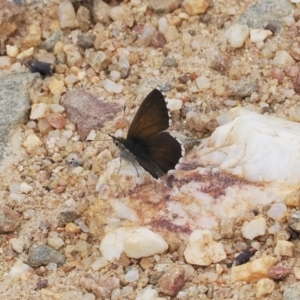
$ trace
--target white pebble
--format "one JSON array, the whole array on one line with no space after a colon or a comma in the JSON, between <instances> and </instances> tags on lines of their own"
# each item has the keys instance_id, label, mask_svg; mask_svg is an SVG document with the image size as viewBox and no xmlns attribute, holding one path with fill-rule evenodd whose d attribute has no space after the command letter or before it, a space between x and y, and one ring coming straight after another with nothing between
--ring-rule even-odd
<instances>
[{"instance_id":1,"label":"white pebble","mask_svg":"<svg viewBox=\"0 0 300 300\"><path fill-rule=\"evenodd\" d=\"M94 271L98 271L103 268L107 266L110 263L103 257L99 257L101 258L97 258L91 265L91 267Z\"/></svg>"},{"instance_id":2,"label":"white pebble","mask_svg":"<svg viewBox=\"0 0 300 300\"><path fill-rule=\"evenodd\" d=\"M276 203L271 206L267 213L268 217L272 218L274 220L281 222L285 221L287 212L287 208L285 204L281 203Z\"/></svg>"},{"instance_id":3,"label":"white pebble","mask_svg":"<svg viewBox=\"0 0 300 300\"><path fill-rule=\"evenodd\" d=\"M19 50L18 47L9 45L6 45L6 52L9 57L13 57L13 58L17 56L19 54Z\"/></svg>"},{"instance_id":4,"label":"white pebble","mask_svg":"<svg viewBox=\"0 0 300 300\"><path fill-rule=\"evenodd\" d=\"M22 259L18 261L14 264L14 265L10 270L7 276L10 280L15 280L13 281L19 280L22 274L23 273L32 269L31 268L29 265L23 263L23 259Z\"/></svg>"},{"instance_id":5,"label":"white pebble","mask_svg":"<svg viewBox=\"0 0 300 300\"><path fill-rule=\"evenodd\" d=\"M162 33L164 33L164 32L168 27L168 23L166 18L165 17L161 17L157 22L158 22L158 31Z\"/></svg>"},{"instance_id":6,"label":"white pebble","mask_svg":"<svg viewBox=\"0 0 300 300\"><path fill-rule=\"evenodd\" d=\"M133 268L127 272L124 276L125 281L128 282L133 282L138 280L139 278L139 273L137 269L135 268Z\"/></svg>"},{"instance_id":7,"label":"white pebble","mask_svg":"<svg viewBox=\"0 0 300 300\"><path fill-rule=\"evenodd\" d=\"M249 35L249 31L250 31L248 26L237 23L236 24L230 27L226 30L225 35L230 46L234 48L239 48L243 46L245 42Z\"/></svg>"},{"instance_id":8,"label":"white pebble","mask_svg":"<svg viewBox=\"0 0 300 300\"><path fill-rule=\"evenodd\" d=\"M18 253L22 253L24 249L25 243L24 239L21 237L17 238L14 238L10 240L10 242L14 251Z\"/></svg>"},{"instance_id":9,"label":"white pebble","mask_svg":"<svg viewBox=\"0 0 300 300\"><path fill-rule=\"evenodd\" d=\"M95 300L96 298L96 296L94 294L90 293L85 293L83 296L82 300Z\"/></svg>"},{"instance_id":10,"label":"white pebble","mask_svg":"<svg viewBox=\"0 0 300 300\"><path fill-rule=\"evenodd\" d=\"M54 113L63 113L65 110L66 109L62 106L58 104L49 104L48 106L51 112Z\"/></svg>"},{"instance_id":11,"label":"white pebble","mask_svg":"<svg viewBox=\"0 0 300 300\"><path fill-rule=\"evenodd\" d=\"M120 80L121 75L119 71L113 70L112 70L109 75L111 79L111 80L115 82Z\"/></svg>"},{"instance_id":12,"label":"white pebble","mask_svg":"<svg viewBox=\"0 0 300 300\"><path fill-rule=\"evenodd\" d=\"M277 50L275 56L273 60L273 64L278 67L284 67L294 65L295 63L294 59L293 59L287 51L283 50L279 50L278 52Z\"/></svg>"},{"instance_id":13,"label":"white pebble","mask_svg":"<svg viewBox=\"0 0 300 300\"><path fill-rule=\"evenodd\" d=\"M19 54L17 55L17 59L22 59L32 56L34 52L34 47L32 47L30 48L25 50Z\"/></svg>"},{"instance_id":14,"label":"white pebble","mask_svg":"<svg viewBox=\"0 0 300 300\"><path fill-rule=\"evenodd\" d=\"M122 92L123 88L123 85L122 84L118 84L109 79L105 79L104 81L103 79L103 85L106 91L113 93L117 93L117 94Z\"/></svg>"},{"instance_id":15,"label":"white pebble","mask_svg":"<svg viewBox=\"0 0 300 300\"><path fill-rule=\"evenodd\" d=\"M261 217L259 217L255 219L250 221L251 222L245 222L242 227L242 234L244 238L248 239L253 240L255 237L264 235L266 231L266 222L265 218Z\"/></svg>"},{"instance_id":16,"label":"white pebble","mask_svg":"<svg viewBox=\"0 0 300 300\"><path fill-rule=\"evenodd\" d=\"M48 106L44 103L36 103L31 106L31 110L30 119L33 120L40 119L45 117L48 111Z\"/></svg>"},{"instance_id":17,"label":"white pebble","mask_svg":"<svg viewBox=\"0 0 300 300\"><path fill-rule=\"evenodd\" d=\"M179 99L166 99L167 103L167 106L168 108L171 112L180 110L181 109L183 105L183 101Z\"/></svg>"},{"instance_id":18,"label":"white pebble","mask_svg":"<svg viewBox=\"0 0 300 300\"><path fill-rule=\"evenodd\" d=\"M211 86L210 79L205 76L201 76L196 78L196 83L199 89L200 90L209 89Z\"/></svg>"},{"instance_id":19,"label":"white pebble","mask_svg":"<svg viewBox=\"0 0 300 300\"><path fill-rule=\"evenodd\" d=\"M6 56L0 56L0 69L5 69L10 67L11 65L11 61L10 57Z\"/></svg>"},{"instance_id":20,"label":"white pebble","mask_svg":"<svg viewBox=\"0 0 300 300\"><path fill-rule=\"evenodd\" d=\"M268 37L272 35L272 32L270 30L258 29L250 29L250 38L251 42L255 43L262 42Z\"/></svg>"},{"instance_id":21,"label":"white pebble","mask_svg":"<svg viewBox=\"0 0 300 300\"><path fill-rule=\"evenodd\" d=\"M214 241L211 232L208 230L196 230L192 232L190 237L186 248L184 252L184 257L188 263L198 265L205 266L222 261L226 258L226 254L224 248L222 244Z\"/></svg>"},{"instance_id":22,"label":"white pebble","mask_svg":"<svg viewBox=\"0 0 300 300\"><path fill-rule=\"evenodd\" d=\"M29 150L31 150L37 147L42 145L43 144L42 142L36 134L32 133L33 134L28 135L23 144L23 146Z\"/></svg>"},{"instance_id":23,"label":"white pebble","mask_svg":"<svg viewBox=\"0 0 300 300\"><path fill-rule=\"evenodd\" d=\"M22 182L20 185L20 192L23 194L28 194L33 191L33 190L32 186L31 186L25 182Z\"/></svg>"},{"instance_id":24,"label":"white pebble","mask_svg":"<svg viewBox=\"0 0 300 300\"><path fill-rule=\"evenodd\" d=\"M294 253L294 249L295 245L291 242L282 240L279 240L277 243L275 248L274 251L277 255L283 256L287 256L292 257Z\"/></svg>"},{"instance_id":25,"label":"white pebble","mask_svg":"<svg viewBox=\"0 0 300 300\"><path fill-rule=\"evenodd\" d=\"M127 256L131 258L138 258L150 256L157 254L160 254L164 252L168 249L168 245L161 235L159 235L148 229L148 228L141 227L136 229L124 239L124 251Z\"/></svg>"}]
</instances>

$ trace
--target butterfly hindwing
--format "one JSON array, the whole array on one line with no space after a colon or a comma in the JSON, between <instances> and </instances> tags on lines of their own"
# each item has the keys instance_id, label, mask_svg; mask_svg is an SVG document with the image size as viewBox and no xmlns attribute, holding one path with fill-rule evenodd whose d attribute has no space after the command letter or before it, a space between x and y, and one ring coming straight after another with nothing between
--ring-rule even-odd
<instances>
[{"instance_id":1,"label":"butterfly hindwing","mask_svg":"<svg viewBox=\"0 0 300 300\"><path fill-rule=\"evenodd\" d=\"M169 127L169 115L164 96L158 89L154 89L148 94L141 104L128 130L127 139L131 139L135 140L144 139L165 130Z\"/></svg>"}]
</instances>

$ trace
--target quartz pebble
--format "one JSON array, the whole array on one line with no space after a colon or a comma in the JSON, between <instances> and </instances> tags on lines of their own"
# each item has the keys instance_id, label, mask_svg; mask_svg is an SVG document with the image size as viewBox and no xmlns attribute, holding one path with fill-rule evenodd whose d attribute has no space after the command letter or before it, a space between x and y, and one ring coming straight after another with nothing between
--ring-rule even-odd
<instances>
[{"instance_id":1,"label":"quartz pebble","mask_svg":"<svg viewBox=\"0 0 300 300\"><path fill-rule=\"evenodd\" d=\"M48 107L47 104L43 103L34 103L36 104L32 104L31 109L30 119L33 120L39 119L45 117L48 111Z\"/></svg>"},{"instance_id":2,"label":"quartz pebble","mask_svg":"<svg viewBox=\"0 0 300 300\"><path fill-rule=\"evenodd\" d=\"M174 111L178 111L182 108L183 104L182 100L178 99L166 99L167 103L167 105L168 109L172 112Z\"/></svg>"},{"instance_id":3,"label":"quartz pebble","mask_svg":"<svg viewBox=\"0 0 300 300\"><path fill-rule=\"evenodd\" d=\"M115 21L123 21L127 26L132 27L132 26L134 22L134 17L131 10L127 7L123 5L119 5L112 8L109 13L110 18Z\"/></svg>"},{"instance_id":4,"label":"quartz pebble","mask_svg":"<svg viewBox=\"0 0 300 300\"><path fill-rule=\"evenodd\" d=\"M300 206L300 196L298 191L296 192L294 192L289 194L285 197L284 202L287 207L293 207L295 208Z\"/></svg>"},{"instance_id":5,"label":"quartz pebble","mask_svg":"<svg viewBox=\"0 0 300 300\"><path fill-rule=\"evenodd\" d=\"M226 30L225 35L230 46L234 48L242 48L245 42L249 36L249 31L250 33L249 27L246 25L244 25L237 23L234 25L233 25Z\"/></svg>"},{"instance_id":6,"label":"quartz pebble","mask_svg":"<svg viewBox=\"0 0 300 300\"><path fill-rule=\"evenodd\" d=\"M258 298L268 295L272 293L275 287L275 285L274 281L268 278L262 278L256 283L255 290L255 296Z\"/></svg>"},{"instance_id":7,"label":"quartz pebble","mask_svg":"<svg viewBox=\"0 0 300 300\"><path fill-rule=\"evenodd\" d=\"M124 276L125 281L128 282L134 282L138 280L139 278L139 273L137 269L135 268L131 268Z\"/></svg>"},{"instance_id":8,"label":"quartz pebble","mask_svg":"<svg viewBox=\"0 0 300 300\"><path fill-rule=\"evenodd\" d=\"M266 219L260 216L259 217L249 222L245 222L242 227L241 231L244 238L252 240L258 236L260 236L265 235L266 231Z\"/></svg>"},{"instance_id":9,"label":"quartz pebble","mask_svg":"<svg viewBox=\"0 0 300 300\"><path fill-rule=\"evenodd\" d=\"M10 280L15 281L19 280L22 275L23 274L33 269L28 265L24 263L23 262L22 258L21 260L18 260L11 268L7 275Z\"/></svg>"},{"instance_id":10,"label":"quartz pebble","mask_svg":"<svg viewBox=\"0 0 300 300\"><path fill-rule=\"evenodd\" d=\"M273 266L276 264L277 260L276 258L269 256L264 256L258 259L239 266L233 266L231 270L231 279L233 282L238 281L245 281L250 282L257 281L260 279L269 277L268 276L268 270Z\"/></svg>"},{"instance_id":11,"label":"quartz pebble","mask_svg":"<svg viewBox=\"0 0 300 300\"><path fill-rule=\"evenodd\" d=\"M6 56L1 56L0 59L0 69L5 69L10 67L11 65L11 61L10 57Z\"/></svg>"},{"instance_id":12,"label":"quartz pebble","mask_svg":"<svg viewBox=\"0 0 300 300\"><path fill-rule=\"evenodd\" d=\"M141 227L134 230L124 238L124 252L128 257L133 258L138 258L150 256L157 254L160 254L164 252L168 249L168 245L165 240L161 236L146 228Z\"/></svg>"},{"instance_id":13,"label":"quartz pebble","mask_svg":"<svg viewBox=\"0 0 300 300\"><path fill-rule=\"evenodd\" d=\"M148 285L143 289L139 291L135 299L136 300L166 300L166 298L163 298L158 296L158 292L151 286L153 285Z\"/></svg>"},{"instance_id":14,"label":"quartz pebble","mask_svg":"<svg viewBox=\"0 0 300 300\"><path fill-rule=\"evenodd\" d=\"M74 8L72 4L69 0L65 0L61 2L58 7L57 13L60 25L60 26L62 29L67 28L73 29L79 27L79 24L77 20Z\"/></svg>"},{"instance_id":15,"label":"quartz pebble","mask_svg":"<svg viewBox=\"0 0 300 300\"><path fill-rule=\"evenodd\" d=\"M250 38L251 42L256 43L265 41L265 39L273 34L270 30L258 29L250 29Z\"/></svg>"},{"instance_id":16,"label":"quartz pebble","mask_svg":"<svg viewBox=\"0 0 300 300\"><path fill-rule=\"evenodd\" d=\"M43 144L42 142L36 134L32 133L33 134L28 135L25 140L23 144L24 147L29 151L30 151Z\"/></svg>"},{"instance_id":17,"label":"quartz pebble","mask_svg":"<svg viewBox=\"0 0 300 300\"><path fill-rule=\"evenodd\" d=\"M109 264L108 260L107 260L103 257L99 257L101 258L97 258L91 265L92 270L97 271L98 271L103 268L107 266Z\"/></svg>"},{"instance_id":18,"label":"quartz pebble","mask_svg":"<svg viewBox=\"0 0 300 300\"><path fill-rule=\"evenodd\" d=\"M9 57L15 57L19 54L19 50L18 47L9 45L6 45L6 52Z\"/></svg>"},{"instance_id":19,"label":"quartz pebble","mask_svg":"<svg viewBox=\"0 0 300 300\"><path fill-rule=\"evenodd\" d=\"M197 265L204 266L219 262L225 259L226 255L223 245L214 241L213 240L211 232L207 230L195 230L191 235L188 242L187 246L184 252L184 257L188 263Z\"/></svg>"},{"instance_id":20,"label":"quartz pebble","mask_svg":"<svg viewBox=\"0 0 300 300\"><path fill-rule=\"evenodd\" d=\"M196 81L197 87L198 85L199 90L203 90L208 89L211 87L210 79L205 76L199 76L201 77L197 77L195 81Z\"/></svg>"},{"instance_id":21,"label":"quartz pebble","mask_svg":"<svg viewBox=\"0 0 300 300\"><path fill-rule=\"evenodd\" d=\"M287 51L283 50L278 50L277 52L276 50L275 58L274 56L273 63L274 65L280 68L290 66L295 64L295 62L294 60Z\"/></svg>"},{"instance_id":22,"label":"quartz pebble","mask_svg":"<svg viewBox=\"0 0 300 300\"><path fill-rule=\"evenodd\" d=\"M53 79L49 84L49 89L53 95L59 95L63 94L66 90L66 88L63 80L58 80L60 79L53 78Z\"/></svg>"},{"instance_id":23,"label":"quartz pebble","mask_svg":"<svg viewBox=\"0 0 300 300\"><path fill-rule=\"evenodd\" d=\"M33 191L33 187L26 183L27 182L22 182L20 185L20 192L24 194L28 194Z\"/></svg>"},{"instance_id":24,"label":"quartz pebble","mask_svg":"<svg viewBox=\"0 0 300 300\"><path fill-rule=\"evenodd\" d=\"M56 250L60 249L64 244L64 243L63 239L59 237L57 232L50 232L48 235L47 242L49 246Z\"/></svg>"},{"instance_id":25,"label":"quartz pebble","mask_svg":"<svg viewBox=\"0 0 300 300\"><path fill-rule=\"evenodd\" d=\"M285 204L281 203L276 203L271 206L267 213L268 217L269 217L276 221L282 222L286 220L287 213L287 209Z\"/></svg>"},{"instance_id":26,"label":"quartz pebble","mask_svg":"<svg viewBox=\"0 0 300 300\"><path fill-rule=\"evenodd\" d=\"M274 251L277 255L284 256L288 256L292 257L294 252L294 248L295 246L292 242L281 240L280 239L277 243L277 244Z\"/></svg>"},{"instance_id":27,"label":"quartz pebble","mask_svg":"<svg viewBox=\"0 0 300 300\"><path fill-rule=\"evenodd\" d=\"M122 84L118 84L107 78L103 80L103 87L104 87L106 91L113 93L117 93L117 94L121 93L123 89L123 85Z\"/></svg>"}]
</instances>

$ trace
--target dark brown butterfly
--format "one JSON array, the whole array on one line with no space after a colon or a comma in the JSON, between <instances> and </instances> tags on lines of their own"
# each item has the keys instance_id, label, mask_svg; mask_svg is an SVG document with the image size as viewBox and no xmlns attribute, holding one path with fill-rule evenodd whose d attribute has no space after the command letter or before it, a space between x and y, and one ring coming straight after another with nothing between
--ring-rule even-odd
<instances>
[{"instance_id":1,"label":"dark brown butterfly","mask_svg":"<svg viewBox=\"0 0 300 300\"><path fill-rule=\"evenodd\" d=\"M170 126L170 118L164 97L160 90L154 88L146 97L143 101L130 125L126 139L117 137L110 135L121 151L126 152L156 179L167 173L170 170L174 169L180 159L184 154L184 148L181 143L167 132L163 132Z\"/></svg>"}]
</instances>

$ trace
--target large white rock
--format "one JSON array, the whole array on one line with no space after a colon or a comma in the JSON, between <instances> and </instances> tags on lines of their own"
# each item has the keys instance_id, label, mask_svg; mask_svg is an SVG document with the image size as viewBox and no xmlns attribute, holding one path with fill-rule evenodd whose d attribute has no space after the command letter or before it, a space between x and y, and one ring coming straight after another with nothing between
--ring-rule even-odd
<instances>
[{"instance_id":1,"label":"large white rock","mask_svg":"<svg viewBox=\"0 0 300 300\"><path fill-rule=\"evenodd\" d=\"M138 258L151 256L156 254L160 254L164 252L168 249L168 245L162 236L161 236L146 228L141 227L136 229L124 239L124 251L127 256L131 258Z\"/></svg>"},{"instance_id":2,"label":"large white rock","mask_svg":"<svg viewBox=\"0 0 300 300\"><path fill-rule=\"evenodd\" d=\"M111 261L119 259L123 251L129 257L134 258L138 258L150 256L163 253L168 249L168 245L163 237L146 228L142 227L137 228L125 227L121 227L108 233L102 240L100 246L100 250L102 254L107 260Z\"/></svg>"},{"instance_id":3,"label":"large white rock","mask_svg":"<svg viewBox=\"0 0 300 300\"><path fill-rule=\"evenodd\" d=\"M205 266L222 261L226 258L226 254L223 245L220 243L218 243L213 240L211 232L207 230L195 230L191 235L189 239L188 244L184 252L184 257L188 263L203 266Z\"/></svg>"}]
</instances>

